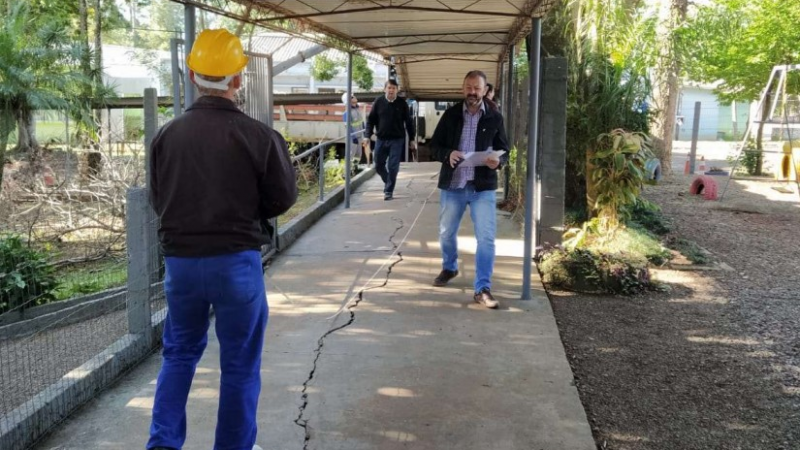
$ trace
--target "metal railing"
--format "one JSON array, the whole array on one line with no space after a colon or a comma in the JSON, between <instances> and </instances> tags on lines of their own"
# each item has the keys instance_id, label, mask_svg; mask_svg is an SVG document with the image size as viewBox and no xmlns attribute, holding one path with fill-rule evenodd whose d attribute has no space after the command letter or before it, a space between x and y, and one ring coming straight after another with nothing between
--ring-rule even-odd
<instances>
[{"instance_id":1,"label":"metal railing","mask_svg":"<svg viewBox=\"0 0 800 450\"><path fill-rule=\"evenodd\" d=\"M318 173L319 195L318 200L323 202L325 193L325 169L324 164L325 156L325 152L329 146L345 140L347 136L341 136L331 140L325 141L313 146L302 153L293 157L292 162L294 163L313 154L313 153L318 152ZM364 134L364 130L363 130L350 133L349 137L353 137ZM349 183L349 173L347 173L345 183Z\"/></svg>"}]
</instances>

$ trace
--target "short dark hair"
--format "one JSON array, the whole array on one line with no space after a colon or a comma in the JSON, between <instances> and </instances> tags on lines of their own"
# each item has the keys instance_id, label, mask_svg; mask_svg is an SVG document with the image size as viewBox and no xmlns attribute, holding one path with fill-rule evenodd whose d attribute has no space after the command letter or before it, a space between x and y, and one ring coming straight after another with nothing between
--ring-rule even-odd
<instances>
[{"instance_id":1,"label":"short dark hair","mask_svg":"<svg viewBox=\"0 0 800 450\"><path fill-rule=\"evenodd\" d=\"M482 78L485 83L489 83L486 75L483 71L477 70L470 70L463 79L465 80L478 77Z\"/></svg>"},{"instance_id":2,"label":"short dark hair","mask_svg":"<svg viewBox=\"0 0 800 450\"><path fill-rule=\"evenodd\" d=\"M384 87L387 87L388 85L392 85L396 87L398 87L398 84L396 80L392 79L388 79L384 85Z\"/></svg>"},{"instance_id":3,"label":"short dark hair","mask_svg":"<svg viewBox=\"0 0 800 450\"><path fill-rule=\"evenodd\" d=\"M494 91L494 86L490 83L486 83L487 91L487 93L490 92Z\"/></svg>"}]
</instances>

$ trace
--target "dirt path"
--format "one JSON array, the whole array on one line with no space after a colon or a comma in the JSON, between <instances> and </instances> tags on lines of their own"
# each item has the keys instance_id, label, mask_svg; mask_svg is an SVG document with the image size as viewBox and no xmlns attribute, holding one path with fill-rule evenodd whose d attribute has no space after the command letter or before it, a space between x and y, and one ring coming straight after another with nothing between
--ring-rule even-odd
<instances>
[{"instance_id":1,"label":"dirt path","mask_svg":"<svg viewBox=\"0 0 800 450\"><path fill-rule=\"evenodd\" d=\"M800 246L800 203L797 193L783 194L771 189L774 183L756 182L732 182L725 202L708 202L687 196L689 178L677 177L672 181L648 188L644 196L662 206L677 235L693 240L733 270L697 271L661 270L657 274L672 290L630 298L579 295L563 292L550 292L554 310L586 410L592 423L599 449L640 450L740 449L745 450L800 450Z\"/></svg>"}]
</instances>

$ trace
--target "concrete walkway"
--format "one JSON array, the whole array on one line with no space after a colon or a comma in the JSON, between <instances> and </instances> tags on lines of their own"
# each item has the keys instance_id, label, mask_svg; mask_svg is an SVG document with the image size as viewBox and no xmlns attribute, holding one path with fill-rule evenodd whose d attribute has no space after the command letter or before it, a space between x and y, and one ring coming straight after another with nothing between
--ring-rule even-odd
<instances>
[{"instance_id":1,"label":"concrete walkway","mask_svg":"<svg viewBox=\"0 0 800 450\"><path fill-rule=\"evenodd\" d=\"M275 260L266 277L271 312L262 368L263 388L259 408L259 444L266 450L383 450L406 449L433 450L591 450L595 448L547 297L537 279L533 301L520 301L522 243L518 227L506 215L500 214L493 293L502 302L499 311L486 310L471 301L475 243L467 219L458 238L461 251L460 274L447 288L435 288L430 284L441 268L437 233L438 201L438 163L403 164L394 201L383 202L381 180L376 176L353 194L350 209L336 208ZM154 355L90 404L39 445L39 449L144 449L160 356ZM189 403L189 436L185 449L212 449L218 393L218 345L213 335L196 376Z\"/></svg>"}]
</instances>

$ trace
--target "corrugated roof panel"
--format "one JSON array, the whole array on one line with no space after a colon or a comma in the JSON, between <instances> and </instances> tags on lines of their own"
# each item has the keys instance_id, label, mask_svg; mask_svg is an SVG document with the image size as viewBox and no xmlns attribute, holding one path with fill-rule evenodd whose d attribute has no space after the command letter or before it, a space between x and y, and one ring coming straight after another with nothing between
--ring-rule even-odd
<instances>
[{"instance_id":1,"label":"corrugated roof panel","mask_svg":"<svg viewBox=\"0 0 800 450\"><path fill-rule=\"evenodd\" d=\"M465 73L473 69L484 70L491 82L495 79L511 45L519 42L530 30L532 17L540 17L561 0L294 0L226 0L223 5L217 0L173 0L180 2L186 2L268 27L284 27L288 32L315 42L322 42L346 51L356 48L372 50L386 59L394 58L403 81L409 86L411 96L432 93L441 93L451 98L454 92L458 93ZM276 60L289 58L300 51L299 43L295 48L280 49L283 54L276 53ZM239 5L251 6L250 15L245 18L239 10Z\"/></svg>"}]
</instances>

